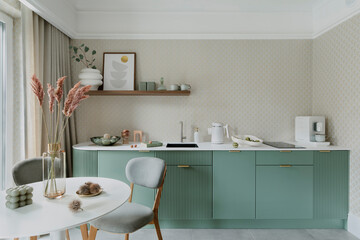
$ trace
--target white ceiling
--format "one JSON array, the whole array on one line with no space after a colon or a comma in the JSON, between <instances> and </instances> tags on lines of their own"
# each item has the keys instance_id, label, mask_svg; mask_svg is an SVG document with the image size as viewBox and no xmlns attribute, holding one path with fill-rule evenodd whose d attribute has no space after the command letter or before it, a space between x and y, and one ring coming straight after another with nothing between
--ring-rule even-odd
<instances>
[{"instance_id":1,"label":"white ceiling","mask_svg":"<svg viewBox=\"0 0 360 240\"><path fill-rule=\"evenodd\" d=\"M67 0L73 5L77 11L111 11L134 12L232 12L236 11L241 12L310 12L315 8L332 0Z\"/></svg>"},{"instance_id":2,"label":"white ceiling","mask_svg":"<svg viewBox=\"0 0 360 240\"><path fill-rule=\"evenodd\" d=\"M360 12L360 0L19 0L72 38L83 39L311 39L320 35L354 15Z\"/></svg>"}]
</instances>

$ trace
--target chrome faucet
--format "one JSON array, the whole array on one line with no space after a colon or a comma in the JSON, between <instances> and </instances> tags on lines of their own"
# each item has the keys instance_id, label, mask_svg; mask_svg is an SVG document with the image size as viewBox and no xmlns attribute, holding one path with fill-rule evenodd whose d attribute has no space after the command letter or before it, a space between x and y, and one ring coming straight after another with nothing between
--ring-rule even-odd
<instances>
[{"instance_id":1,"label":"chrome faucet","mask_svg":"<svg viewBox=\"0 0 360 240\"><path fill-rule=\"evenodd\" d=\"M183 131L183 121L180 121L181 129L181 140L180 140L182 143L185 138L186 140L186 136L184 136Z\"/></svg>"}]
</instances>

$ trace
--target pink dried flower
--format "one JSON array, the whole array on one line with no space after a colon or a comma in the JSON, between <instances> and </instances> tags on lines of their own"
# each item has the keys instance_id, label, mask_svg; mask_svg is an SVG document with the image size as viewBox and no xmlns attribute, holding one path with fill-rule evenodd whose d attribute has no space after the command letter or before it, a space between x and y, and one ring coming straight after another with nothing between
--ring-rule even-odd
<instances>
[{"instance_id":1,"label":"pink dried flower","mask_svg":"<svg viewBox=\"0 0 360 240\"><path fill-rule=\"evenodd\" d=\"M90 90L91 86L89 85L81 88L77 89L75 95L74 95L70 106L66 112L64 114L69 117L70 117L75 110L79 105L81 101L89 97L90 96L84 94L86 93Z\"/></svg>"},{"instance_id":2,"label":"pink dried flower","mask_svg":"<svg viewBox=\"0 0 360 240\"><path fill-rule=\"evenodd\" d=\"M78 82L78 83L74 85L72 89L69 91L67 96L65 100L64 107L63 111L64 115L68 116L68 112L69 110L74 96L81 83L82 82Z\"/></svg>"},{"instance_id":3,"label":"pink dried flower","mask_svg":"<svg viewBox=\"0 0 360 240\"><path fill-rule=\"evenodd\" d=\"M31 79L31 84L32 90L37 97L40 105L42 107L43 102L44 98L44 92L43 87L41 83L38 78L37 78L35 74L34 74Z\"/></svg>"},{"instance_id":4,"label":"pink dried flower","mask_svg":"<svg viewBox=\"0 0 360 240\"><path fill-rule=\"evenodd\" d=\"M50 112L53 112L54 110L53 105L54 107L55 97L55 90L52 86L52 85L48 83L47 85L48 87L48 89L47 93L48 91L49 101L49 108Z\"/></svg>"},{"instance_id":5,"label":"pink dried flower","mask_svg":"<svg viewBox=\"0 0 360 240\"><path fill-rule=\"evenodd\" d=\"M57 87L55 91L55 97L58 103L60 103L61 99L63 95L63 85L64 81L66 78L66 76L62 76L64 77L59 78L57 82Z\"/></svg>"}]
</instances>

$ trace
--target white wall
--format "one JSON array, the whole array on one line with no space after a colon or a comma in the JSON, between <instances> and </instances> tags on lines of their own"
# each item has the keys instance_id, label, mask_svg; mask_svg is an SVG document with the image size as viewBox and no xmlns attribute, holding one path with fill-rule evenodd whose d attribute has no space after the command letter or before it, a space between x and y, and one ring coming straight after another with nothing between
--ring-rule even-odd
<instances>
[{"instance_id":1,"label":"white wall","mask_svg":"<svg viewBox=\"0 0 360 240\"><path fill-rule=\"evenodd\" d=\"M180 133L179 121L184 120L187 140L192 141L193 127L199 127L201 136L205 140L210 140L206 130L214 120L227 123L239 134L252 134L268 140L292 140L294 136L294 120L296 115L307 115L311 113L311 94L312 48L311 40L73 40L72 44L79 45L83 43L97 51L96 67L102 70L102 52L110 52L132 51L137 53L136 66L137 83L144 80L159 82L160 77L164 77L166 85L173 83L189 83L193 87L190 97L150 97L92 96L77 110L76 117L79 142L88 141L90 137L101 135L107 132L114 135L120 134L123 129L135 130L139 129L144 131L152 140L169 141L179 141ZM72 66L72 80L76 80L82 66L74 62Z\"/></svg>"},{"instance_id":2,"label":"white wall","mask_svg":"<svg viewBox=\"0 0 360 240\"><path fill-rule=\"evenodd\" d=\"M360 80L360 14L341 24L330 31L322 35L313 41L313 108L312 113L315 115L323 115L327 117L328 134L334 144L339 145L346 146L351 148L350 163L350 211L353 216L360 217L360 164L359 160L360 154L360 130L359 126L360 112Z\"/></svg>"}]
</instances>

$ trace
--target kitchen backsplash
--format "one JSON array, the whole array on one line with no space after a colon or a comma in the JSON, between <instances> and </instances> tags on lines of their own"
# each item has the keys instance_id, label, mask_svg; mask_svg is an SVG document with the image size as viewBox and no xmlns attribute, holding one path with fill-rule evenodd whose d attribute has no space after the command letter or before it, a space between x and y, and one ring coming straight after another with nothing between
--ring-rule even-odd
<instances>
[{"instance_id":1,"label":"kitchen backsplash","mask_svg":"<svg viewBox=\"0 0 360 240\"><path fill-rule=\"evenodd\" d=\"M193 140L193 129L197 126L200 130L200 140L211 140L206 131L213 121L228 123L236 134L251 134L267 140L294 140L294 116L311 114L312 79L312 40L307 40L72 40L73 45L84 43L89 47L96 50L96 67L102 71L103 52L136 52L136 81L159 81L163 76L167 86L173 83L187 83L192 86L190 97L126 96L93 96L81 105L76 114L76 127L79 142L89 141L90 137L108 133L119 136L123 129L144 131L148 139L166 141L180 141L180 121L184 121L185 134L188 142ZM72 78L76 83L78 74L83 67L80 63L72 62Z\"/></svg>"},{"instance_id":2,"label":"kitchen backsplash","mask_svg":"<svg viewBox=\"0 0 360 240\"><path fill-rule=\"evenodd\" d=\"M359 14L319 37L313 41L313 111L313 115L323 115L327 117L328 134L334 144L349 147L351 148L350 166L350 211L354 214L360 217L360 131L359 123L360 117L360 83L359 79L360 73L360 16Z\"/></svg>"}]
</instances>

